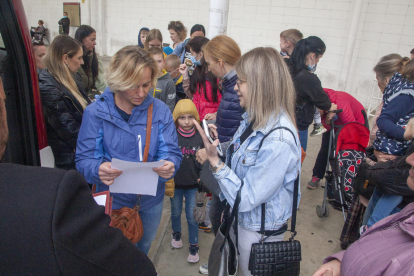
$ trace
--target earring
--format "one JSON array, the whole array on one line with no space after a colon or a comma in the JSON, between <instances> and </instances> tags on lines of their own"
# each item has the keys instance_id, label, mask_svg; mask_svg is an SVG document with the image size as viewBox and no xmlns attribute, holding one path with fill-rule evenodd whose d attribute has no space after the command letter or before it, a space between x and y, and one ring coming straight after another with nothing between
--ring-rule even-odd
<instances>
[{"instance_id":1,"label":"earring","mask_svg":"<svg viewBox=\"0 0 414 276\"><path fill-rule=\"evenodd\" d=\"M68 69L69 67L68 63L65 63L67 67Z\"/></svg>"}]
</instances>

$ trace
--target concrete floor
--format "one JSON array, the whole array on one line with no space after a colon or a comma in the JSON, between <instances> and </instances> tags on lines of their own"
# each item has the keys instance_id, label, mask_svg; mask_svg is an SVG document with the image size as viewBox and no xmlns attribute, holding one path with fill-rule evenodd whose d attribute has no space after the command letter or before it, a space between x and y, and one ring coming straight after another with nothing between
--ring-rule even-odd
<instances>
[{"instance_id":1,"label":"concrete floor","mask_svg":"<svg viewBox=\"0 0 414 276\"><path fill-rule=\"evenodd\" d=\"M323 199L323 188L319 187L315 190L310 190L306 188L306 184L311 178L313 166L320 147L321 140L321 136L309 138L308 143L307 155L302 167L301 182L301 190L302 196L297 216L297 230L298 234L296 237L301 243L302 249L301 276L305 276L312 275L321 264L324 258L341 250L339 239L344 222L342 212L330 208L330 212L329 217L319 218L316 214L316 206L321 204ZM185 213L182 214L182 237L184 245L182 249L174 249L171 245L171 234L172 232L170 219L171 207L169 198L165 196L163 214L156 238L153 243L148 255L153 262L160 276L192 276L199 275L198 269L200 265L208 261L209 252L214 239L214 233L209 233L199 232L200 261L196 264L191 264L187 262L188 250L189 245L188 240L188 233ZM108 67L110 61L110 57L103 56L102 59L104 68ZM285 238L290 237L287 233Z\"/></svg>"}]
</instances>

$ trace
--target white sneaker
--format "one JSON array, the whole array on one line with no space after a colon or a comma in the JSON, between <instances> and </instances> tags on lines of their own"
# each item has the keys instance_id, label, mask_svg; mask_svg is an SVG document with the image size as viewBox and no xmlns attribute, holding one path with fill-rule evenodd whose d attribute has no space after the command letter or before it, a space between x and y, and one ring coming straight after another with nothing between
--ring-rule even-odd
<instances>
[{"instance_id":1,"label":"white sneaker","mask_svg":"<svg viewBox=\"0 0 414 276\"><path fill-rule=\"evenodd\" d=\"M200 266L199 270L200 274L207 275L208 275L208 263L204 263L204 264Z\"/></svg>"}]
</instances>

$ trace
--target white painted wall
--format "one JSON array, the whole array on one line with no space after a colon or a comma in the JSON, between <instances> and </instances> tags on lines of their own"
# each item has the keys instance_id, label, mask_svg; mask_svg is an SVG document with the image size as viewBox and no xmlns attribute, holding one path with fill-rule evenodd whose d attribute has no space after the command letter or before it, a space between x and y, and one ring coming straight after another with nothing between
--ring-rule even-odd
<instances>
[{"instance_id":1,"label":"white painted wall","mask_svg":"<svg viewBox=\"0 0 414 276\"><path fill-rule=\"evenodd\" d=\"M344 52L355 0L230 0L227 34L236 40L243 53L257 46L271 46L279 49L279 36L281 31L290 28L297 28L306 36L315 35L321 37L327 45L327 51L318 66L317 73L324 87L337 89L341 73ZM404 56L409 56L409 52L414 46L414 0L365 0L358 28L357 37L346 91L352 94L367 107L375 84L372 69L377 61L384 55L391 53L398 53ZM197 0L115 0L103 0L105 12L104 25L106 32L106 53L112 55L123 46L137 43L137 33L141 27L157 28L161 30L166 43L171 43L166 25L171 20L180 20L190 29L196 23L203 24L207 30L209 17L209 1ZM63 11L63 0L23 0L29 24L35 26L38 19L43 19L54 37L58 34L58 23ZM86 0L81 5L81 16L82 24L89 24L98 30L98 0ZM74 36L75 28L71 27L70 35ZM97 44L97 50L102 49Z\"/></svg>"}]
</instances>

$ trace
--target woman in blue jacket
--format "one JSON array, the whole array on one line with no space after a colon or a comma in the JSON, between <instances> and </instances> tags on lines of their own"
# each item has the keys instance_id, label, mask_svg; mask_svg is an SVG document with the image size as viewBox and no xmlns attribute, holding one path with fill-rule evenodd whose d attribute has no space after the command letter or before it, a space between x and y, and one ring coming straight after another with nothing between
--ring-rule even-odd
<instances>
[{"instance_id":1,"label":"woman in blue jacket","mask_svg":"<svg viewBox=\"0 0 414 276\"><path fill-rule=\"evenodd\" d=\"M158 70L155 60L144 50L136 46L126 46L117 52L111 61L106 77L108 86L102 95L96 97L96 101L85 110L77 144L76 155L76 167L89 183L97 184L97 191L105 191L122 172L111 168L112 157L127 161L138 162L143 161L146 133L148 107L153 103L151 138L148 156L148 162L165 160L164 166L154 169L159 175L158 187L156 196L138 196L134 194L113 194L113 209L120 209L125 206L131 208L137 204L141 205L139 212L142 220L144 232L142 239L137 243L137 247L143 252L147 254L154 238L161 218L165 188L165 182L173 177L180 165L182 155L179 149L174 121L168 107L162 102L148 95L149 89L153 86Z\"/></svg>"},{"instance_id":2,"label":"woman in blue jacket","mask_svg":"<svg viewBox=\"0 0 414 276\"><path fill-rule=\"evenodd\" d=\"M234 135L226 155L226 162L222 162L217 153L216 146L220 143L219 139L210 144L201 127L197 124L205 145L211 169L221 188L220 199L225 200L234 208L237 193L241 188L241 201L239 206L238 223L238 241L239 259L238 276L251 275L248 268L251 245L258 242L262 236L259 232L261 227L261 204L266 203L265 220L265 231L264 236L275 235L268 238L266 242L283 240L283 228L292 214L294 183L299 176L301 165L301 149L298 133L295 126L295 88L288 69L280 54L273 48L256 48L243 55L235 66L238 78L235 89L240 100L240 106L246 110L240 126ZM271 131L278 127L288 128Z\"/></svg>"}]
</instances>

